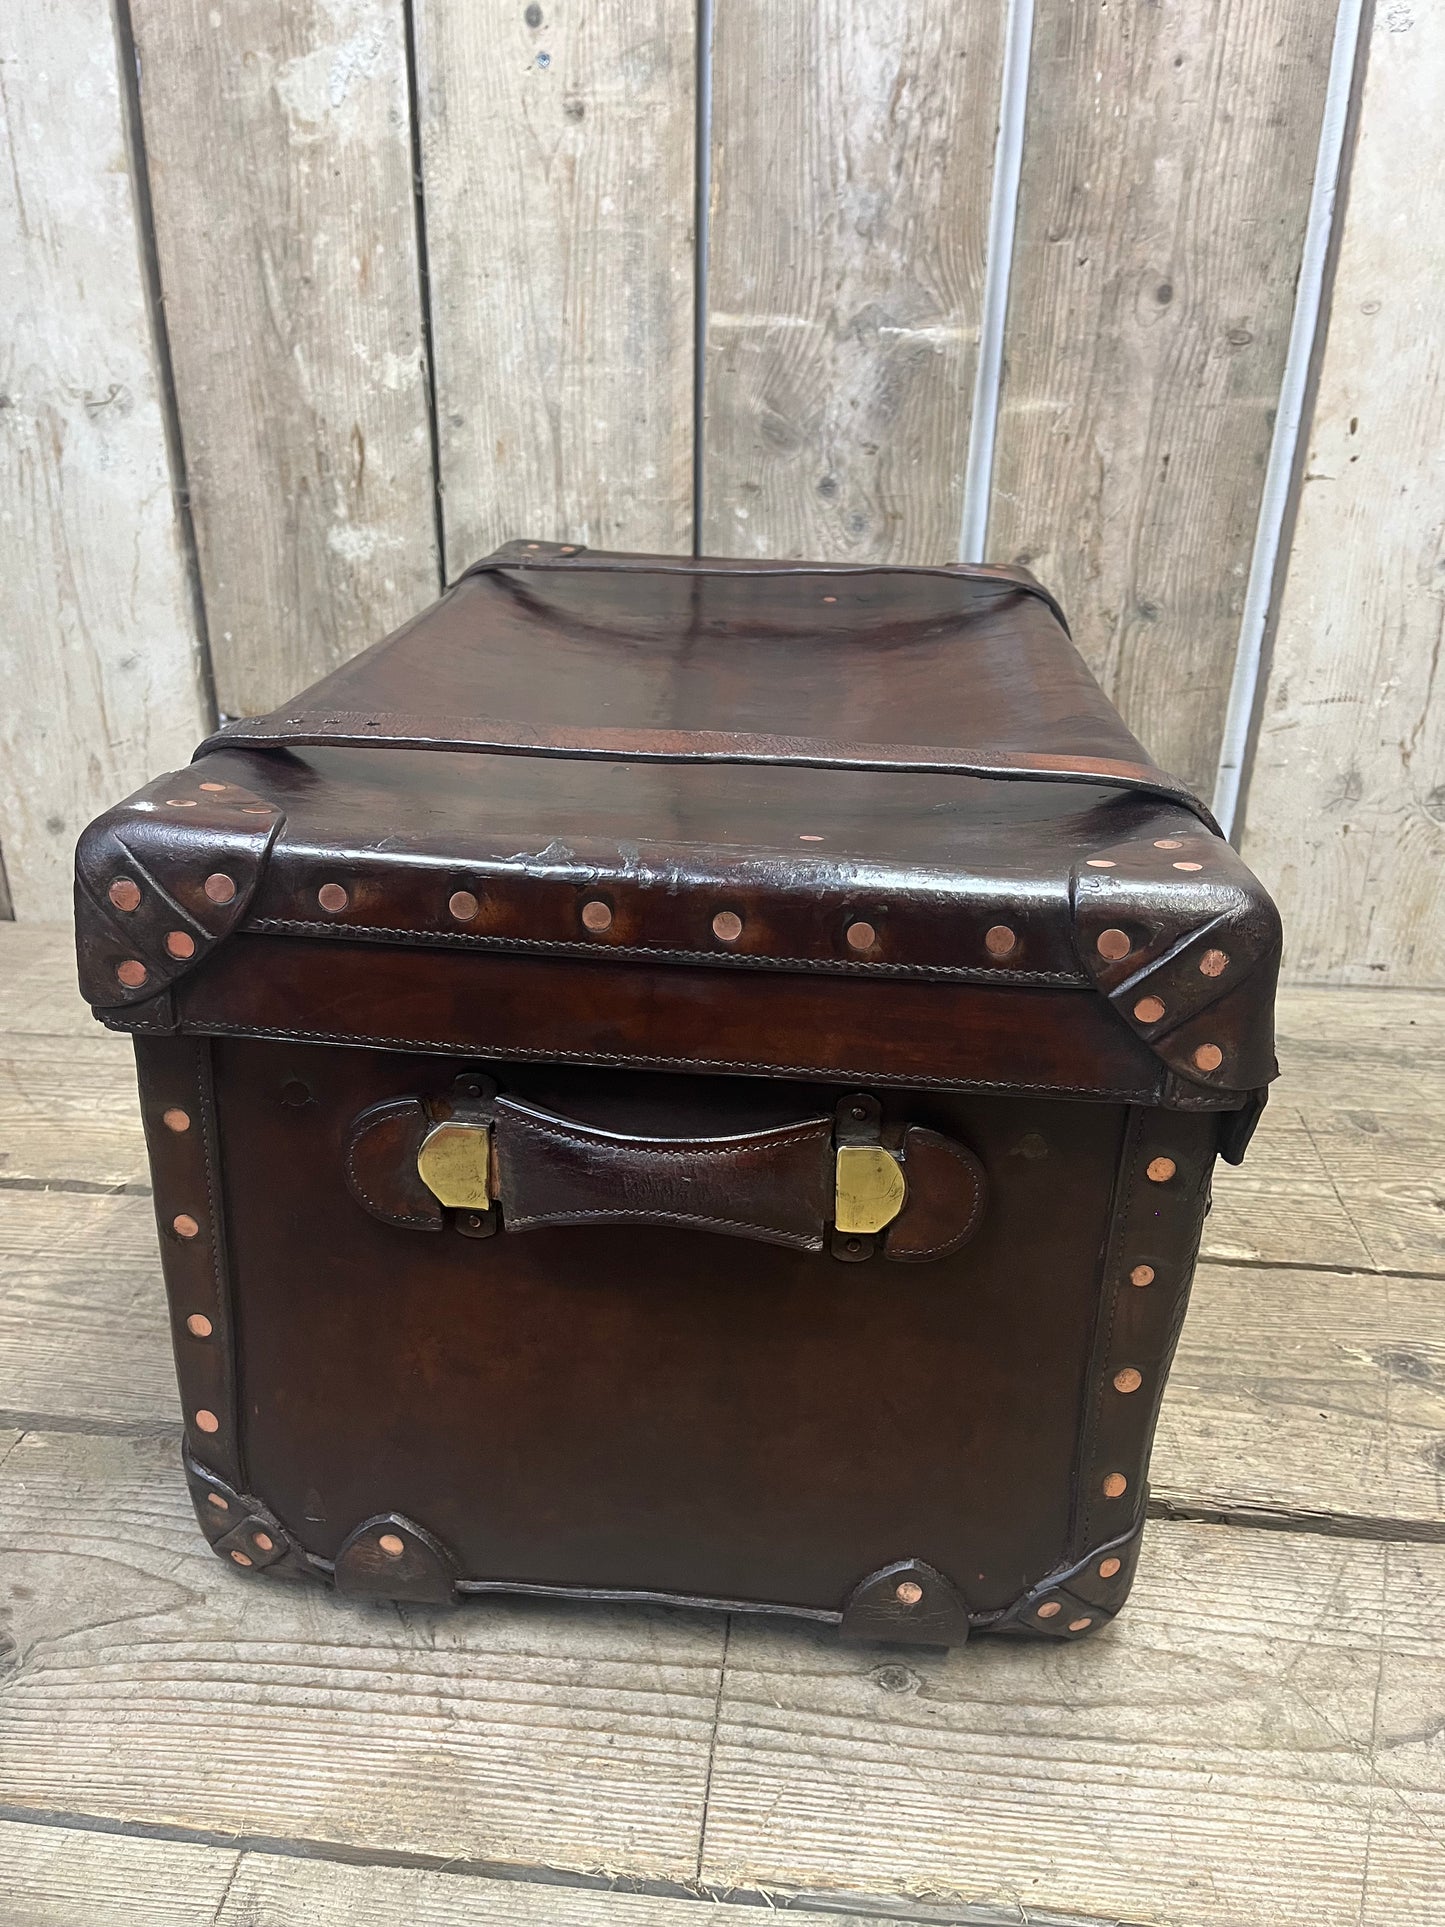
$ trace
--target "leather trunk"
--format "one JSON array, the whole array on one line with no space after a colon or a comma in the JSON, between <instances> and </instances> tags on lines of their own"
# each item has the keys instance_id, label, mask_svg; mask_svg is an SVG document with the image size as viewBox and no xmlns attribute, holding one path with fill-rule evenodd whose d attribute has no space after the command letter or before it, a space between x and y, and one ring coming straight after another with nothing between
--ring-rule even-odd
<instances>
[{"instance_id":1,"label":"leather trunk","mask_svg":"<svg viewBox=\"0 0 1445 1927\"><path fill-rule=\"evenodd\" d=\"M981 1630L1073 1639L1107 1622L1128 1594L1145 1514L1150 1441L1189 1288L1215 1155L1240 1159L1271 1079L1277 913L1196 798L1152 764L1086 671L1054 602L1024 571L691 561L515 542L466 573L435 607L269 717L229 722L174 771L92 824L77 850L77 926L82 989L103 1022L134 1035L186 1429L185 1465L206 1537L242 1570L320 1576L343 1590L438 1602L489 1590L644 1599L803 1615L863 1637L952 1645Z\"/></svg>"}]
</instances>

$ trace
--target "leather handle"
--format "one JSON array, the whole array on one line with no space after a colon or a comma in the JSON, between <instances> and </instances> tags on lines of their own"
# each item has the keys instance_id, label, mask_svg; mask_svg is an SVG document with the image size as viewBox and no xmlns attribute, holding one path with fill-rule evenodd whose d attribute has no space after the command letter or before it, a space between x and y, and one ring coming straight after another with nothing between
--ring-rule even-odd
<instances>
[{"instance_id":1,"label":"leather handle","mask_svg":"<svg viewBox=\"0 0 1445 1927\"><path fill-rule=\"evenodd\" d=\"M463 1076L452 1104L400 1096L372 1106L354 1121L347 1142L346 1177L354 1198L382 1222L410 1229L443 1230L449 1222L470 1237L557 1227L662 1225L754 1240L818 1253L842 1213L839 1152L849 1138L833 1113L756 1131L682 1137L613 1130L551 1113L508 1095L493 1095L485 1080ZM892 1168L903 1207L873 1235L832 1239L837 1256L868 1256L879 1242L886 1256L910 1263L940 1257L958 1249L978 1229L987 1189L982 1167L966 1147L921 1126L896 1126L880 1135L874 1123L867 1133ZM874 1100L850 1098L874 1120L879 1112Z\"/></svg>"}]
</instances>

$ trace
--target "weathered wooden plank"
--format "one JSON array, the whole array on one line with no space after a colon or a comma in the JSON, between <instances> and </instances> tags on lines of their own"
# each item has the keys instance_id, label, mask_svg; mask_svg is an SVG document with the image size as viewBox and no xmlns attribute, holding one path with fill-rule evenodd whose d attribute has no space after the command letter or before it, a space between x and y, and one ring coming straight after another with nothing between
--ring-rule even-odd
<instances>
[{"instance_id":1,"label":"weathered wooden plank","mask_svg":"<svg viewBox=\"0 0 1445 1927\"><path fill-rule=\"evenodd\" d=\"M1292 310L1331 48L1333 9L1308 0L1173 0L1143 8L1038 0L989 537L990 554L1026 560L1062 597L1081 648L1132 726L1161 761L1210 795Z\"/></svg>"},{"instance_id":2,"label":"weathered wooden plank","mask_svg":"<svg viewBox=\"0 0 1445 1927\"><path fill-rule=\"evenodd\" d=\"M5 987L4 1027L8 1030L66 1035L89 1035L99 1027L78 992L75 968L75 939L69 924L19 923L0 926L0 971Z\"/></svg>"},{"instance_id":3,"label":"weathered wooden plank","mask_svg":"<svg viewBox=\"0 0 1445 1927\"><path fill-rule=\"evenodd\" d=\"M601 0L581 9L525 8L511 0L423 0L417 9L418 78L447 560L452 576L502 541L523 534L608 547L680 551L691 547L692 477L695 8L689 0Z\"/></svg>"},{"instance_id":4,"label":"weathered wooden plank","mask_svg":"<svg viewBox=\"0 0 1445 1927\"><path fill-rule=\"evenodd\" d=\"M111 9L105 0L17 0L0 19L0 91L6 163L0 167L0 398L0 683L0 836L14 914L23 920L68 914L73 841L90 817L157 771L184 763L204 722L198 644L171 484L159 382L138 241Z\"/></svg>"},{"instance_id":5,"label":"weathered wooden plank","mask_svg":"<svg viewBox=\"0 0 1445 1927\"><path fill-rule=\"evenodd\" d=\"M1002 0L965 7L889 7L852 0L800 8L739 0L717 10L702 529L707 553L936 562L956 559L980 314L1005 16Z\"/></svg>"},{"instance_id":6,"label":"weathered wooden plank","mask_svg":"<svg viewBox=\"0 0 1445 1927\"><path fill-rule=\"evenodd\" d=\"M401 0L243 0L217 8L205 0L135 0L132 5L158 248L220 708L232 714L267 710L423 607L436 593L437 571Z\"/></svg>"},{"instance_id":7,"label":"weathered wooden plank","mask_svg":"<svg viewBox=\"0 0 1445 1927\"><path fill-rule=\"evenodd\" d=\"M82 1183L97 1187L134 1185L149 1188L149 1175L138 1109L133 1055L127 1038L92 1024L93 1035L64 1037L0 1034L0 1183Z\"/></svg>"},{"instance_id":8,"label":"weathered wooden plank","mask_svg":"<svg viewBox=\"0 0 1445 1927\"><path fill-rule=\"evenodd\" d=\"M605 1927L699 1927L701 1909L698 1901L567 1886L558 1882L414 1868L340 1864L336 1861L18 1822L0 1822L0 1896L7 1896L6 1927L150 1927L394 1927ZM808 1907L809 1927L854 1927L858 1919ZM867 1927L917 1927L870 1908Z\"/></svg>"},{"instance_id":9,"label":"weathered wooden plank","mask_svg":"<svg viewBox=\"0 0 1445 1927\"><path fill-rule=\"evenodd\" d=\"M1311 1271L1235 1269L1211 1263L1200 1268L1162 1409L1149 1482L1156 1499L1184 1508L1322 1517L1330 1513L1431 1525L1445 1533L1445 1307L1439 1282Z\"/></svg>"},{"instance_id":10,"label":"weathered wooden plank","mask_svg":"<svg viewBox=\"0 0 1445 1927\"><path fill-rule=\"evenodd\" d=\"M981 1642L946 1657L920 1649L902 1655L836 1645L825 1633L738 1621L732 1629L711 1783L702 1877L751 1885L828 1885L962 1904L975 1902L1192 1927L1428 1927L1445 1901L1445 1869L1438 1852L1440 1738L1432 1707L1443 1682L1438 1632L1421 1628L1445 1581L1445 1548L1384 1546L1325 1537L1160 1523L1151 1526L1134 1595L1121 1618L1084 1647L1064 1651Z\"/></svg>"},{"instance_id":11,"label":"weathered wooden plank","mask_svg":"<svg viewBox=\"0 0 1445 1927\"><path fill-rule=\"evenodd\" d=\"M563 1608L537 1601L477 1600L453 1611L346 1603L305 1582L252 1582L201 1543L175 1464L175 1443L28 1433L0 1471L0 1571L20 1663L0 1694L0 1803L64 1812L82 1795L88 1814L190 1827L684 1878L695 1871L723 1640L722 1617L657 1609Z\"/></svg>"},{"instance_id":12,"label":"weathered wooden plank","mask_svg":"<svg viewBox=\"0 0 1445 1927\"><path fill-rule=\"evenodd\" d=\"M153 1209L149 1197L93 1195L0 1189L0 1412L43 1415L88 1424L136 1426L151 1429L180 1423Z\"/></svg>"},{"instance_id":13,"label":"weathered wooden plank","mask_svg":"<svg viewBox=\"0 0 1445 1927\"><path fill-rule=\"evenodd\" d=\"M1445 221L1445 135L1436 106L1445 85L1445 20L1433 9L1402 5L1377 8L1324 359L1247 806L1243 848L1278 893L1286 920L1288 969L1299 978L1344 983L1445 984L1445 710L1437 693L1443 627L1441 486L1445 484L1445 390L1439 378L1437 251L1430 240Z\"/></svg>"}]
</instances>

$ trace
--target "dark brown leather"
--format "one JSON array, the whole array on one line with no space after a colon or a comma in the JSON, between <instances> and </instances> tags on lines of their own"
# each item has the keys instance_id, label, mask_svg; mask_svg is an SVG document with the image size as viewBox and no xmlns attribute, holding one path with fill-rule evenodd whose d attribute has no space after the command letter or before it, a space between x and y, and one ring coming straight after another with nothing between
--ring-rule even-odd
<instances>
[{"instance_id":1,"label":"dark brown leather","mask_svg":"<svg viewBox=\"0 0 1445 1927\"><path fill-rule=\"evenodd\" d=\"M832 1219L835 1158L834 1116L802 1116L780 1125L728 1134L710 1106L693 1124L707 1135L687 1135L685 1118L665 1133L602 1126L562 1116L503 1094L483 1107L492 1129L493 1184L502 1230L517 1232L552 1226L667 1224L819 1252ZM935 1132L912 1124L897 1131L889 1144L905 1169L906 1195L901 1214L888 1228L881 1247L888 1258L921 1263L951 1254L976 1233L984 1211L987 1179L972 1152ZM451 1108L403 1096L369 1107L356 1119L346 1139L345 1168L348 1186L359 1204L384 1223L426 1230L443 1229L446 1214L417 1174L417 1158L427 1135Z\"/></svg>"},{"instance_id":2,"label":"dark brown leather","mask_svg":"<svg viewBox=\"0 0 1445 1927\"><path fill-rule=\"evenodd\" d=\"M745 1135L705 1140L625 1136L566 1120L500 1096L495 1104L497 1177L505 1225L513 1232L550 1225L655 1224L674 1225L812 1251L822 1250L824 1225L831 1216L832 1117L827 1116Z\"/></svg>"}]
</instances>

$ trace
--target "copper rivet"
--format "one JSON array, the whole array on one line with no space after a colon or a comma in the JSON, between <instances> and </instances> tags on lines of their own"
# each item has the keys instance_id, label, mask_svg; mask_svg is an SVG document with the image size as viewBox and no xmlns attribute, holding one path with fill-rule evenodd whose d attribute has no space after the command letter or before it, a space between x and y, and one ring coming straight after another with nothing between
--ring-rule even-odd
<instances>
[{"instance_id":1,"label":"copper rivet","mask_svg":"<svg viewBox=\"0 0 1445 1927\"><path fill-rule=\"evenodd\" d=\"M208 900L220 906L232 901L236 895L236 884L228 874L218 872L210 874L205 880L203 888Z\"/></svg>"},{"instance_id":2,"label":"copper rivet","mask_svg":"<svg viewBox=\"0 0 1445 1927\"><path fill-rule=\"evenodd\" d=\"M1150 1181L1163 1184L1173 1178L1177 1168L1174 1160L1167 1157L1156 1157L1149 1162L1146 1168L1146 1174Z\"/></svg>"},{"instance_id":3,"label":"copper rivet","mask_svg":"<svg viewBox=\"0 0 1445 1927\"><path fill-rule=\"evenodd\" d=\"M460 890L450 896L448 906L450 914L459 921L469 921L476 916L479 908L479 900L473 892Z\"/></svg>"},{"instance_id":4,"label":"copper rivet","mask_svg":"<svg viewBox=\"0 0 1445 1927\"><path fill-rule=\"evenodd\" d=\"M1101 1561L1097 1569L1100 1577L1106 1579L1113 1578L1121 1569L1121 1560L1117 1557L1111 1556Z\"/></svg>"},{"instance_id":5,"label":"copper rivet","mask_svg":"<svg viewBox=\"0 0 1445 1927\"><path fill-rule=\"evenodd\" d=\"M188 1214L182 1213L175 1216L172 1222L175 1233L185 1239L191 1239L197 1236L199 1231L199 1225L196 1219Z\"/></svg>"},{"instance_id":6,"label":"copper rivet","mask_svg":"<svg viewBox=\"0 0 1445 1927\"><path fill-rule=\"evenodd\" d=\"M163 1122L170 1131L177 1134L185 1133L190 1127L191 1121L189 1114L185 1110L178 1107L172 1107L163 1112Z\"/></svg>"},{"instance_id":7,"label":"copper rivet","mask_svg":"<svg viewBox=\"0 0 1445 1927\"><path fill-rule=\"evenodd\" d=\"M209 792L218 793L224 792L229 786L223 783L211 782L202 782L199 786L201 790Z\"/></svg>"},{"instance_id":8,"label":"copper rivet","mask_svg":"<svg viewBox=\"0 0 1445 1927\"><path fill-rule=\"evenodd\" d=\"M1122 1394L1134 1393L1142 1383L1142 1375L1136 1368L1128 1367L1120 1370L1114 1375L1113 1382L1115 1389Z\"/></svg>"},{"instance_id":9,"label":"copper rivet","mask_svg":"<svg viewBox=\"0 0 1445 1927\"><path fill-rule=\"evenodd\" d=\"M187 933L180 931L172 931L167 933L165 944L168 953L173 957L184 960L193 956L196 948L194 941Z\"/></svg>"},{"instance_id":10,"label":"copper rivet","mask_svg":"<svg viewBox=\"0 0 1445 1927\"><path fill-rule=\"evenodd\" d=\"M823 596L822 601L826 604L832 604L836 603L837 599L835 596Z\"/></svg>"},{"instance_id":11,"label":"copper rivet","mask_svg":"<svg viewBox=\"0 0 1445 1927\"><path fill-rule=\"evenodd\" d=\"M853 949L861 952L872 948L876 941L876 929L870 922L860 920L849 924L845 933L847 943Z\"/></svg>"},{"instance_id":12,"label":"copper rivet","mask_svg":"<svg viewBox=\"0 0 1445 1927\"><path fill-rule=\"evenodd\" d=\"M923 1598L923 1590L920 1584L914 1581L903 1581L895 1588L895 1596L903 1605L915 1605Z\"/></svg>"},{"instance_id":13,"label":"copper rivet","mask_svg":"<svg viewBox=\"0 0 1445 1927\"><path fill-rule=\"evenodd\" d=\"M139 906L142 894L138 885L131 879L122 877L114 880L109 887L108 893L109 899L115 907L125 912L131 912Z\"/></svg>"},{"instance_id":14,"label":"copper rivet","mask_svg":"<svg viewBox=\"0 0 1445 1927\"><path fill-rule=\"evenodd\" d=\"M1093 1622L1092 1618L1086 1616L1070 1621L1067 1629L1071 1632L1081 1632L1091 1626Z\"/></svg>"},{"instance_id":15,"label":"copper rivet","mask_svg":"<svg viewBox=\"0 0 1445 1927\"><path fill-rule=\"evenodd\" d=\"M264 1553L274 1549L274 1542L270 1535L264 1532L258 1532L252 1535L253 1544Z\"/></svg>"},{"instance_id":16,"label":"copper rivet","mask_svg":"<svg viewBox=\"0 0 1445 1927\"><path fill-rule=\"evenodd\" d=\"M213 1507L223 1512L229 1510L228 1502L218 1494L210 1492L207 1496L208 1503Z\"/></svg>"},{"instance_id":17,"label":"copper rivet","mask_svg":"<svg viewBox=\"0 0 1445 1927\"><path fill-rule=\"evenodd\" d=\"M1213 978L1221 975L1230 962L1226 952L1212 947L1201 956L1199 963L1200 972L1208 977Z\"/></svg>"},{"instance_id":18,"label":"copper rivet","mask_svg":"<svg viewBox=\"0 0 1445 1927\"><path fill-rule=\"evenodd\" d=\"M536 542L530 542L525 545L529 551L535 551L540 548L540 544Z\"/></svg>"},{"instance_id":19,"label":"copper rivet","mask_svg":"<svg viewBox=\"0 0 1445 1927\"><path fill-rule=\"evenodd\" d=\"M253 1563L250 1557L238 1550L232 1550L230 1554L231 1559L240 1566L250 1568Z\"/></svg>"},{"instance_id":20,"label":"copper rivet","mask_svg":"<svg viewBox=\"0 0 1445 1927\"><path fill-rule=\"evenodd\" d=\"M1132 948L1132 942L1127 933L1117 928L1110 927L1102 931L1096 941L1096 947L1100 955L1111 960L1118 960L1128 955Z\"/></svg>"},{"instance_id":21,"label":"copper rivet","mask_svg":"<svg viewBox=\"0 0 1445 1927\"><path fill-rule=\"evenodd\" d=\"M559 552L562 554L570 554L576 552L575 545L561 545Z\"/></svg>"},{"instance_id":22,"label":"copper rivet","mask_svg":"<svg viewBox=\"0 0 1445 1927\"><path fill-rule=\"evenodd\" d=\"M741 934L743 926L742 918L736 913L731 911L723 911L716 914L712 920L712 931L719 940L727 942L735 941Z\"/></svg>"},{"instance_id":23,"label":"copper rivet","mask_svg":"<svg viewBox=\"0 0 1445 1927\"><path fill-rule=\"evenodd\" d=\"M580 916L585 927L594 932L603 932L610 928L613 920L613 910L602 900L591 900L584 905Z\"/></svg>"},{"instance_id":24,"label":"copper rivet","mask_svg":"<svg viewBox=\"0 0 1445 1927\"><path fill-rule=\"evenodd\" d=\"M1222 1063L1223 1054L1220 1048L1213 1044L1205 1044L1196 1049L1193 1055L1193 1061L1197 1068L1207 1073L1217 1071Z\"/></svg>"},{"instance_id":25,"label":"copper rivet","mask_svg":"<svg viewBox=\"0 0 1445 1927\"><path fill-rule=\"evenodd\" d=\"M985 947L992 956L1005 957L1013 951L1017 943L1016 933L1008 926L996 925L989 928L985 934Z\"/></svg>"},{"instance_id":26,"label":"copper rivet","mask_svg":"<svg viewBox=\"0 0 1445 1927\"><path fill-rule=\"evenodd\" d=\"M1165 1004L1156 996L1146 996L1136 1003L1133 1010L1134 1017L1143 1024L1156 1024L1165 1014Z\"/></svg>"},{"instance_id":27,"label":"copper rivet","mask_svg":"<svg viewBox=\"0 0 1445 1927\"><path fill-rule=\"evenodd\" d=\"M1143 1288L1151 1284L1155 1277L1154 1267L1141 1263L1130 1271L1130 1281L1133 1286Z\"/></svg>"},{"instance_id":28,"label":"copper rivet","mask_svg":"<svg viewBox=\"0 0 1445 1927\"><path fill-rule=\"evenodd\" d=\"M402 1556L405 1550L405 1543L397 1534L387 1533L380 1536L378 1540L378 1545L381 1551L389 1557L398 1558Z\"/></svg>"},{"instance_id":29,"label":"copper rivet","mask_svg":"<svg viewBox=\"0 0 1445 1927\"><path fill-rule=\"evenodd\" d=\"M825 839L820 835L804 833L799 836L798 840L809 842L820 842Z\"/></svg>"},{"instance_id":30,"label":"copper rivet","mask_svg":"<svg viewBox=\"0 0 1445 1927\"><path fill-rule=\"evenodd\" d=\"M1178 839L1167 838L1155 840L1154 847L1167 850L1182 848L1182 842Z\"/></svg>"},{"instance_id":31,"label":"copper rivet","mask_svg":"<svg viewBox=\"0 0 1445 1927\"><path fill-rule=\"evenodd\" d=\"M1202 870L1203 865L1195 861L1177 861L1172 865L1176 870L1188 872L1196 872Z\"/></svg>"},{"instance_id":32,"label":"copper rivet","mask_svg":"<svg viewBox=\"0 0 1445 1927\"><path fill-rule=\"evenodd\" d=\"M1105 1496L1112 1499L1123 1495L1127 1488L1128 1482L1124 1474L1114 1472L1106 1475L1102 1483L1102 1489Z\"/></svg>"},{"instance_id":33,"label":"copper rivet","mask_svg":"<svg viewBox=\"0 0 1445 1927\"><path fill-rule=\"evenodd\" d=\"M242 806L242 813L255 814L264 814L269 816L272 812L270 806L262 804L248 806Z\"/></svg>"},{"instance_id":34,"label":"copper rivet","mask_svg":"<svg viewBox=\"0 0 1445 1927\"><path fill-rule=\"evenodd\" d=\"M195 1423L198 1429L207 1434L213 1434L219 1430L219 1420L213 1412L205 1409L199 1409L195 1414Z\"/></svg>"},{"instance_id":35,"label":"copper rivet","mask_svg":"<svg viewBox=\"0 0 1445 1927\"><path fill-rule=\"evenodd\" d=\"M145 965L137 959L126 959L116 966L115 975L122 985L128 988L139 988L146 983L148 975Z\"/></svg>"},{"instance_id":36,"label":"copper rivet","mask_svg":"<svg viewBox=\"0 0 1445 1927\"><path fill-rule=\"evenodd\" d=\"M1099 869L1106 869L1117 867L1115 860L1109 859L1089 859L1085 861L1087 866Z\"/></svg>"},{"instance_id":37,"label":"copper rivet","mask_svg":"<svg viewBox=\"0 0 1445 1927\"><path fill-rule=\"evenodd\" d=\"M317 891L318 901L322 908L330 912L338 912L346 908L349 899L346 889L337 883L326 883Z\"/></svg>"},{"instance_id":38,"label":"copper rivet","mask_svg":"<svg viewBox=\"0 0 1445 1927\"><path fill-rule=\"evenodd\" d=\"M195 799L189 799L169 798L165 800L168 807L197 807Z\"/></svg>"},{"instance_id":39,"label":"copper rivet","mask_svg":"<svg viewBox=\"0 0 1445 1927\"><path fill-rule=\"evenodd\" d=\"M1057 1616L1062 1610L1061 1602L1055 1601L1046 1601L1036 1608L1036 1616L1045 1619Z\"/></svg>"},{"instance_id":40,"label":"copper rivet","mask_svg":"<svg viewBox=\"0 0 1445 1927\"><path fill-rule=\"evenodd\" d=\"M192 1335L203 1339L211 1336L213 1329L212 1321L203 1314L192 1314L186 1319L187 1329Z\"/></svg>"}]
</instances>

